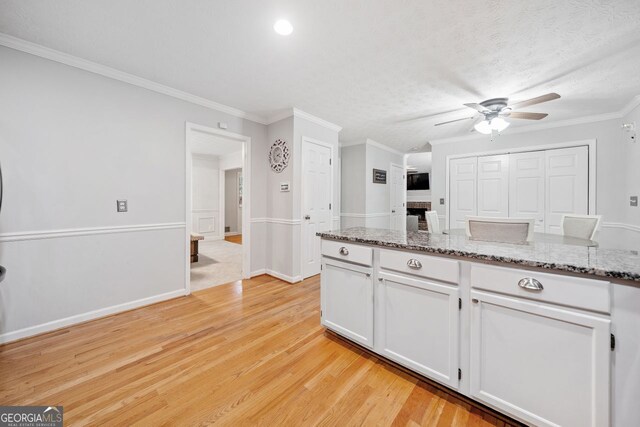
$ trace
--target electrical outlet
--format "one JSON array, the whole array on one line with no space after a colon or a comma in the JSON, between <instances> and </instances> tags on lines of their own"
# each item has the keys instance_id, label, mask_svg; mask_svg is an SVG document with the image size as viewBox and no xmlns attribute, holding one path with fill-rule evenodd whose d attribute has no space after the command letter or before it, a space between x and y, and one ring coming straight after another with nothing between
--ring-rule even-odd
<instances>
[{"instance_id":1,"label":"electrical outlet","mask_svg":"<svg viewBox=\"0 0 640 427\"><path fill-rule=\"evenodd\" d=\"M128 204L127 200L117 200L117 212L127 212L128 210Z\"/></svg>"},{"instance_id":2,"label":"electrical outlet","mask_svg":"<svg viewBox=\"0 0 640 427\"><path fill-rule=\"evenodd\" d=\"M630 206L633 207L638 207L638 196L630 196Z\"/></svg>"}]
</instances>

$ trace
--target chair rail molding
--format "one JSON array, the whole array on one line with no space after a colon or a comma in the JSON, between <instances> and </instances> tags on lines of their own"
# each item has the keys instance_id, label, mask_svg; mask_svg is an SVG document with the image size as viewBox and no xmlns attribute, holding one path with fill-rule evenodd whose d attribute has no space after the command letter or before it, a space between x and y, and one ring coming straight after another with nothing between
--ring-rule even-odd
<instances>
[{"instance_id":1,"label":"chair rail molding","mask_svg":"<svg viewBox=\"0 0 640 427\"><path fill-rule=\"evenodd\" d=\"M0 234L0 242L8 242L60 238L106 234L124 233L174 229L182 229L186 227L186 223L181 222L177 223L142 224L134 225L93 227L64 229L59 229L19 232L5 233Z\"/></svg>"}]
</instances>

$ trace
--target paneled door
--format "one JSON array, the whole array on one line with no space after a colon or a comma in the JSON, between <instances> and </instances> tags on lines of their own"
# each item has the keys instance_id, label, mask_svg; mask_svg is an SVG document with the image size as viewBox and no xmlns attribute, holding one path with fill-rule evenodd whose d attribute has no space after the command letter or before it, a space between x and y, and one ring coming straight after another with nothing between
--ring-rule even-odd
<instances>
[{"instance_id":1,"label":"paneled door","mask_svg":"<svg viewBox=\"0 0 640 427\"><path fill-rule=\"evenodd\" d=\"M450 182L449 197L449 228L465 228L465 224L466 216L475 216L477 211L476 199L477 195L477 156L468 158L452 159L449 165Z\"/></svg>"},{"instance_id":2,"label":"paneled door","mask_svg":"<svg viewBox=\"0 0 640 427\"><path fill-rule=\"evenodd\" d=\"M545 233L561 234L561 219L563 214L588 214L589 199L588 176L588 146L549 150L545 151L546 186Z\"/></svg>"},{"instance_id":3,"label":"paneled door","mask_svg":"<svg viewBox=\"0 0 640 427\"><path fill-rule=\"evenodd\" d=\"M332 162L331 158L332 150L330 146L320 142L303 139L302 150L303 207L302 232L302 275L306 278L320 273L321 259L321 239L315 235L318 232L331 230L332 194Z\"/></svg>"},{"instance_id":4,"label":"paneled door","mask_svg":"<svg viewBox=\"0 0 640 427\"><path fill-rule=\"evenodd\" d=\"M390 168L390 205L390 229L402 231L406 229L406 221L404 197L406 190L404 168L399 165L392 164Z\"/></svg>"},{"instance_id":5,"label":"paneled door","mask_svg":"<svg viewBox=\"0 0 640 427\"><path fill-rule=\"evenodd\" d=\"M535 151L533 152L515 153L510 155L509 182L509 216L516 218L535 218L535 232L545 232L545 151Z\"/></svg>"},{"instance_id":6,"label":"paneled door","mask_svg":"<svg viewBox=\"0 0 640 427\"><path fill-rule=\"evenodd\" d=\"M486 156L478 157L477 170L477 186L478 190L477 201L477 215L487 217L509 217L509 154Z\"/></svg>"}]
</instances>

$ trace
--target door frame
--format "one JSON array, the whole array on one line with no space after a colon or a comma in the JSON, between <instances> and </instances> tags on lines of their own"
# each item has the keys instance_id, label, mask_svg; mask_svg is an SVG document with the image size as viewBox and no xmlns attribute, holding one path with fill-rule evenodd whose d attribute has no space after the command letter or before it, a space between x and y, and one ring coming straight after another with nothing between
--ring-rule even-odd
<instances>
[{"instance_id":1,"label":"door frame","mask_svg":"<svg viewBox=\"0 0 640 427\"><path fill-rule=\"evenodd\" d=\"M251 186L251 137L227 131L196 124L189 122L185 122L185 212L186 224L184 241L185 245L185 286L186 294L191 294L190 277L190 233L192 226L192 218L191 214L192 204L192 135L196 132L219 136L237 141L242 144L243 195L243 212L242 225L243 241L242 248L243 256L242 275L243 279L250 278L250 241ZM224 239L224 212L220 212L220 221L221 233Z\"/></svg>"},{"instance_id":2,"label":"door frame","mask_svg":"<svg viewBox=\"0 0 640 427\"><path fill-rule=\"evenodd\" d=\"M583 146L587 146L588 150L588 214L592 215L596 214L596 190L597 148L597 139L582 140L572 141L525 147L504 148L502 149L462 154L450 155L446 155L445 186L445 228L449 229L450 213L450 161L453 159L484 156L549 150L565 148L571 148Z\"/></svg>"},{"instance_id":3,"label":"door frame","mask_svg":"<svg viewBox=\"0 0 640 427\"><path fill-rule=\"evenodd\" d=\"M399 167L402 171L403 181L405 185L403 186L404 190L402 193L402 202L405 216L406 218L406 201L407 193L406 188L406 169L404 165L398 164L391 161L389 169L390 175L389 180L391 185L389 187L389 227L391 230L391 221L393 206L393 200L391 196L393 185L391 181L392 173L392 167ZM405 232L406 230L406 219L405 221Z\"/></svg>"},{"instance_id":4,"label":"door frame","mask_svg":"<svg viewBox=\"0 0 640 427\"><path fill-rule=\"evenodd\" d=\"M304 148L306 144L310 143L329 148L331 161L330 168L330 201L331 205L330 214L330 220L331 228L333 225L333 213L335 208L334 193L334 145L317 139L305 136L302 136L301 141L301 169L300 180L300 211L301 215L300 222L301 226L300 235L301 254L300 259L300 276L304 281L305 277L304 264L305 259L304 255L306 248L305 244L306 240L304 229L305 225L304 221L305 199L305 173L306 167L304 155Z\"/></svg>"}]
</instances>

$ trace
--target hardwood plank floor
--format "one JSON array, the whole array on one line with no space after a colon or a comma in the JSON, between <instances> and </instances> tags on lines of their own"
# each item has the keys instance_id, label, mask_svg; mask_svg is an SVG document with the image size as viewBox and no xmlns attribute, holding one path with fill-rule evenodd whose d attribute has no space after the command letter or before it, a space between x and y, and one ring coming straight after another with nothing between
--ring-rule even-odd
<instances>
[{"instance_id":1,"label":"hardwood plank floor","mask_svg":"<svg viewBox=\"0 0 640 427\"><path fill-rule=\"evenodd\" d=\"M326 332L319 324L319 276L292 285L267 275L200 291L191 295L63 329L0 347L0 405L64 405L65 425L196 425L218 423L222 425L353 425L506 426L505 418L473 406L401 370Z\"/></svg>"},{"instance_id":2,"label":"hardwood plank floor","mask_svg":"<svg viewBox=\"0 0 640 427\"><path fill-rule=\"evenodd\" d=\"M242 235L241 234L237 235L225 236L225 240L232 243L242 244Z\"/></svg>"}]
</instances>

